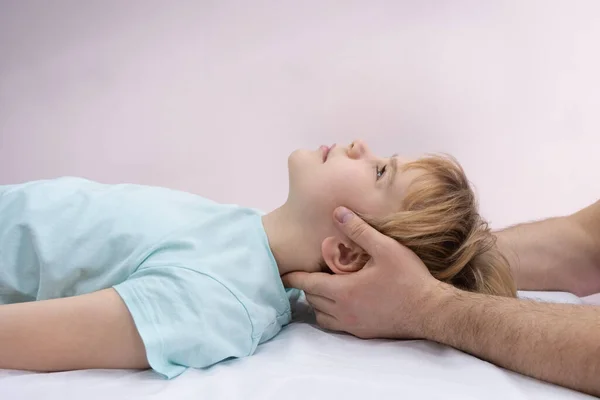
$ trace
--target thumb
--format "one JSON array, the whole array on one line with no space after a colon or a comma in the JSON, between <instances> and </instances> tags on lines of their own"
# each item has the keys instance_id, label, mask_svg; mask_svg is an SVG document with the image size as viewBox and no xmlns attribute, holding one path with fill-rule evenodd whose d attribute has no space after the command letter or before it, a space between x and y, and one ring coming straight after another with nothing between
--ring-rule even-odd
<instances>
[{"instance_id":1,"label":"thumb","mask_svg":"<svg viewBox=\"0 0 600 400\"><path fill-rule=\"evenodd\" d=\"M359 246L371 256L374 257L379 250L388 243L390 239L373 228L347 208L343 207L338 207L334 212L335 221L336 221L338 229L343 233L351 240Z\"/></svg>"}]
</instances>

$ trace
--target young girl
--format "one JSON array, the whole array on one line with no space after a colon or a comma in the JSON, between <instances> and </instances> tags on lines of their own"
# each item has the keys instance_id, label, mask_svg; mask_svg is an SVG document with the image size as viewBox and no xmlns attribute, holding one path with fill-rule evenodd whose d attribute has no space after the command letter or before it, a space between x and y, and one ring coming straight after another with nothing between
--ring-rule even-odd
<instances>
[{"instance_id":1,"label":"young girl","mask_svg":"<svg viewBox=\"0 0 600 400\"><path fill-rule=\"evenodd\" d=\"M361 269L367 260L362 250L334 229L331 213L340 204L354 210L380 231L406 245L420 256L435 277L467 290L514 297L515 289L505 261L495 249L491 233L477 211L474 195L460 166L450 158L433 156L414 161L374 156L363 142L357 141L348 146L321 147L318 151L297 150L289 158L289 197L283 206L265 215L244 207L218 204L191 194L161 188L132 185L105 185L75 178L67 178L0 187L0 305L0 368L51 371L94 368L150 368L171 379L190 367L206 367L228 358L252 355L258 345L275 336L290 319L290 298L297 293L284 289L280 276L295 270L350 273Z\"/></svg>"}]
</instances>

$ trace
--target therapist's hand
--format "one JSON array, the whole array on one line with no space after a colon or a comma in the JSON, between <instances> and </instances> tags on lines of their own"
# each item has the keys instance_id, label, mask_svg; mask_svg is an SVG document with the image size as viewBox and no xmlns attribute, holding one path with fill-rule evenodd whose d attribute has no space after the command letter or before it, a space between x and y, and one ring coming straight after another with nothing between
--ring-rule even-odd
<instances>
[{"instance_id":1,"label":"therapist's hand","mask_svg":"<svg viewBox=\"0 0 600 400\"><path fill-rule=\"evenodd\" d=\"M411 251L394 240L378 232L346 208L341 207L335 210L334 217L339 230L369 254L371 258L362 270L348 275L332 275L321 273L294 272L283 276L284 285L305 291L307 300L315 310L317 323L325 329L347 332L361 338L421 338L424 326L430 316L430 312L436 305L436 294L441 291L441 283L433 278L421 260Z\"/></svg>"},{"instance_id":2,"label":"therapist's hand","mask_svg":"<svg viewBox=\"0 0 600 400\"><path fill-rule=\"evenodd\" d=\"M315 273L292 273L283 277L286 284L306 291L308 301L315 307L318 323L325 328L345 331L362 338L423 338L453 347L507 369L600 397L600 380L598 376L600 369L600 306L544 303L463 291L434 279L416 255L393 240L380 234L352 213L344 223L338 223L338 228L371 255L372 259L362 270L348 275L331 275ZM534 249L539 252L539 242L534 242ZM336 218L342 210L337 209Z\"/></svg>"}]
</instances>

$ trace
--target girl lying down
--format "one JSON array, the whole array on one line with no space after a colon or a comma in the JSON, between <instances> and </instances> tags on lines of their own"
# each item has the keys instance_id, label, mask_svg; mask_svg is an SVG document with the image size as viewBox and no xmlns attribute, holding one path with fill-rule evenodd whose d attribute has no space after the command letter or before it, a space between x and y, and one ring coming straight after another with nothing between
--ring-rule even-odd
<instances>
[{"instance_id":1,"label":"girl lying down","mask_svg":"<svg viewBox=\"0 0 600 400\"><path fill-rule=\"evenodd\" d=\"M228 358L248 356L290 322L290 300L295 291L284 289L280 276L296 270L349 274L361 269L368 260L360 248L334 229L332 212L340 204L352 209L380 231L409 247L423 260L434 277L466 290L513 297L516 292L506 262L494 247L493 237L478 213L475 198L461 167L451 157L429 156L414 161L374 156L361 140L346 146L321 147L318 151L299 150L289 156L289 197L283 206L265 215L245 207L219 204L188 193L159 188L134 185L105 185L82 179L68 178L0 186L0 305L0 369L51 371L98 368L150 368L167 378L174 378L188 367L203 368Z\"/></svg>"}]
</instances>

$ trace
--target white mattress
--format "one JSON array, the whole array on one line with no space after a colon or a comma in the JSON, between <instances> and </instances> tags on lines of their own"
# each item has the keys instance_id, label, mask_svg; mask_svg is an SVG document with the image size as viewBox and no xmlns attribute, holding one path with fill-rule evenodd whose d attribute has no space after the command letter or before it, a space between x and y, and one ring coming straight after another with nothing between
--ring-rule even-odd
<instances>
[{"instance_id":1,"label":"white mattress","mask_svg":"<svg viewBox=\"0 0 600 400\"><path fill-rule=\"evenodd\" d=\"M238 399L253 400L282 399L322 399L343 398L347 400L416 398L422 399L583 399L591 397L510 372L448 347L424 341L361 340L347 335L325 332L314 326L310 310L302 303L297 306L295 321L271 341L259 347L256 354L246 359L228 361L205 370L190 370L172 381L166 381L149 371L96 370L43 374L0 370L0 398L5 399L184 399ZM530 292L521 295L549 301L579 303L580 299L570 294Z\"/></svg>"}]
</instances>

